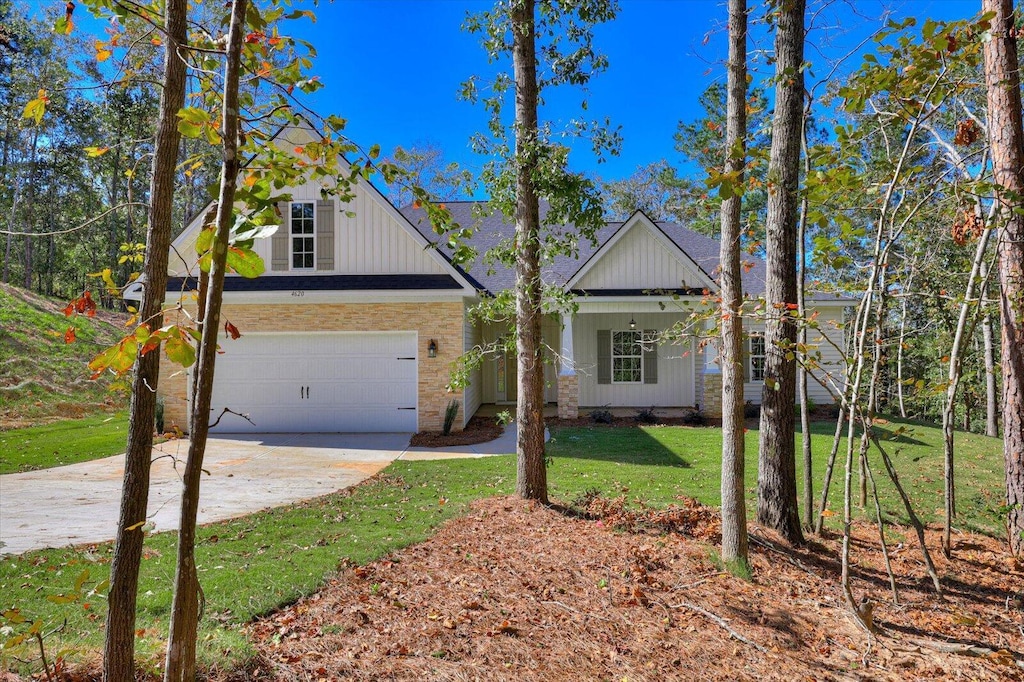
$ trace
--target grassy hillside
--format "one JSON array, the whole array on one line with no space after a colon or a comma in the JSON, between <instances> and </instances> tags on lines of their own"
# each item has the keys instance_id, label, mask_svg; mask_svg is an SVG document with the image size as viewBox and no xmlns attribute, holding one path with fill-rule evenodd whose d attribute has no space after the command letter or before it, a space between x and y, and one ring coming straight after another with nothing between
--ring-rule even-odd
<instances>
[{"instance_id":1,"label":"grassy hillside","mask_svg":"<svg viewBox=\"0 0 1024 682\"><path fill-rule=\"evenodd\" d=\"M63 313L65 302L41 297L27 291L6 285L0 285L0 430L39 424L58 418L75 418L96 412L123 408L127 402L125 393L111 391L109 379L91 380L87 364L99 351L115 342L123 334L117 314L101 312L94 318L79 316L67 319ZM64 336L68 327L74 327L77 341L65 344Z\"/></svg>"}]
</instances>

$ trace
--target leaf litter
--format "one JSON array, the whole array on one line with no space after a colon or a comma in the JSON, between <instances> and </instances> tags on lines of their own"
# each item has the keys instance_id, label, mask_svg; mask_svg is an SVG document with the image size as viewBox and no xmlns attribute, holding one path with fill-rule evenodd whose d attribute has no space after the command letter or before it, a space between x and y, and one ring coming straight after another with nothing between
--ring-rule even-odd
<instances>
[{"instance_id":1,"label":"leaf litter","mask_svg":"<svg viewBox=\"0 0 1024 682\"><path fill-rule=\"evenodd\" d=\"M855 526L854 587L858 597L871 601L879 636L870 642L848 614L839 585L838 539L830 536L794 550L763 529L751 526L752 580L733 577L716 564L720 529L716 511L689 499L661 510L592 495L570 508L546 507L507 496L477 501L465 516L447 522L432 538L360 567L344 561L322 590L247 626L257 654L246 670L214 674L220 680L284 679L329 680L1022 680L1024 675L1024 567L1006 554L1004 545L989 537L961 534L952 560L936 557L947 594L942 599L933 593L913 539L890 547L901 603L893 604L874 529L870 524Z\"/></svg>"}]
</instances>

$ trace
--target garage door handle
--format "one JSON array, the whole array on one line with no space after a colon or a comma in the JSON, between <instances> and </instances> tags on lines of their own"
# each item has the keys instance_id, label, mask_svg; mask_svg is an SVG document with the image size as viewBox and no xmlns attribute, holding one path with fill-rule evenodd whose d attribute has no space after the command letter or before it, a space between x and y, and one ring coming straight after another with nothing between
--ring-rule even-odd
<instances>
[{"instance_id":1,"label":"garage door handle","mask_svg":"<svg viewBox=\"0 0 1024 682\"><path fill-rule=\"evenodd\" d=\"M401 410L414 410L417 408L413 407L399 407L396 409Z\"/></svg>"},{"instance_id":2,"label":"garage door handle","mask_svg":"<svg viewBox=\"0 0 1024 682\"><path fill-rule=\"evenodd\" d=\"M413 357L398 357L397 360L414 360L417 358Z\"/></svg>"}]
</instances>

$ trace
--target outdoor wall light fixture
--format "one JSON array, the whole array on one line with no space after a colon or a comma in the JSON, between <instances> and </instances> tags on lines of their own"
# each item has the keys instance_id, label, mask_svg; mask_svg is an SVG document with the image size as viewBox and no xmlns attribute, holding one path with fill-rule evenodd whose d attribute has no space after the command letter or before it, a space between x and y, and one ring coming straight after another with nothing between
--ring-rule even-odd
<instances>
[{"instance_id":1,"label":"outdoor wall light fixture","mask_svg":"<svg viewBox=\"0 0 1024 682\"><path fill-rule=\"evenodd\" d=\"M635 330L637 325L635 319L631 317L631 319L629 323L629 326L630 330Z\"/></svg>"},{"instance_id":2,"label":"outdoor wall light fixture","mask_svg":"<svg viewBox=\"0 0 1024 682\"><path fill-rule=\"evenodd\" d=\"M437 350L438 348L436 340L432 339L429 342L427 350L428 350L428 356L431 358L435 358L437 354Z\"/></svg>"}]
</instances>

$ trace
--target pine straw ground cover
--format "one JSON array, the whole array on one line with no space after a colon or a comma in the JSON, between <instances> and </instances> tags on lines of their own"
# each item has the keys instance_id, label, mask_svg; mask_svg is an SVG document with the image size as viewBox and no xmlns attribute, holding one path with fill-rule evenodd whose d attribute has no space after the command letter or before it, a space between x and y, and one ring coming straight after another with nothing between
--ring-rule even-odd
<instances>
[{"instance_id":1,"label":"pine straw ground cover","mask_svg":"<svg viewBox=\"0 0 1024 682\"><path fill-rule=\"evenodd\" d=\"M584 516L504 497L476 501L467 515L448 521L432 538L364 566L347 566L320 591L248 627L259 654L247 670L221 675L219 679L506 680L915 680L920 679L1011 680L1024 678L1024 574L998 541L978 535L959 535L953 561L935 557L948 594L943 600L932 594L912 532L896 528L906 539L890 548L899 584L900 606L893 606L872 525L855 528L855 593L874 602L874 621L881 633L872 643L847 614L838 582L837 538L795 550L786 548L762 530L753 528L751 581L724 574L716 565L714 551L720 533L715 511L692 501L661 510L627 511L619 500L588 499Z\"/></svg>"}]
</instances>

